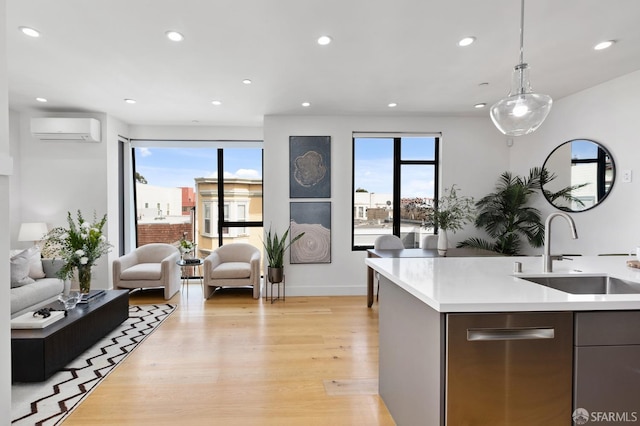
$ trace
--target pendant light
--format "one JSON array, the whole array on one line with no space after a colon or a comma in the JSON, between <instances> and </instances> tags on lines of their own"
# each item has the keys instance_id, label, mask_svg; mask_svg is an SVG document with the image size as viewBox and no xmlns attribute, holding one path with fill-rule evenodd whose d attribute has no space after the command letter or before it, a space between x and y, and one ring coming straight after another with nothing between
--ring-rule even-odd
<instances>
[{"instance_id":1,"label":"pendant light","mask_svg":"<svg viewBox=\"0 0 640 426\"><path fill-rule=\"evenodd\" d=\"M509 136L519 136L531 133L541 125L549 113L552 105L552 98L545 94L533 93L529 78L529 69L528 64L524 63L524 0L521 0L520 50L520 63L514 67L510 93L507 97L499 101L491 107L490 114L492 121L501 132Z\"/></svg>"}]
</instances>

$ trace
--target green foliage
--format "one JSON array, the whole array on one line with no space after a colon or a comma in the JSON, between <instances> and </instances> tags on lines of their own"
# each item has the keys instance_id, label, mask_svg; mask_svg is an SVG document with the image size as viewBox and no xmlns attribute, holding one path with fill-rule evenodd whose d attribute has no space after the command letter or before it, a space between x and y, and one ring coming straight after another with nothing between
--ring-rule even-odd
<instances>
[{"instance_id":1,"label":"green foliage","mask_svg":"<svg viewBox=\"0 0 640 426\"><path fill-rule=\"evenodd\" d=\"M184 253L187 253L191 251L195 248L195 243L186 239L187 233L188 232L184 232L179 242L179 246L180 250Z\"/></svg>"},{"instance_id":2,"label":"green foliage","mask_svg":"<svg viewBox=\"0 0 640 426\"><path fill-rule=\"evenodd\" d=\"M435 208L429 213L430 217L429 224L434 225L443 230L449 230L454 233L462 228L465 224L474 220L475 214L474 199L471 197L458 195L458 191L455 184L449 189L445 189L445 195L437 200Z\"/></svg>"},{"instance_id":3,"label":"green foliage","mask_svg":"<svg viewBox=\"0 0 640 426\"><path fill-rule=\"evenodd\" d=\"M138 172L135 172L135 181L138 183L144 184L148 184L148 183L145 177Z\"/></svg>"},{"instance_id":4,"label":"green foliage","mask_svg":"<svg viewBox=\"0 0 640 426\"><path fill-rule=\"evenodd\" d=\"M284 253L290 246L302 237L305 233L303 232L292 238L290 242L287 245L287 237L291 228L289 227L280 238L276 231L272 232L271 227L270 227L266 235L266 239L263 243L267 257L268 266L274 268L282 268L284 263Z\"/></svg>"},{"instance_id":5,"label":"green foliage","mask_svg":"<svg viewBox=\"0 0 640 426\"><path fill-rule=\"evenodd\" d=\"M508 255L516 255L520 254L524 240L533 247L541 247L544 243L544 226L539 210L528 206L531 196L541 191L549 201L561 199L583 205L581 201L571 195L573 191L586 185L582 184L566 187L554 193L543 189L543 185L557 178L555 174L549 173L545 168L535 167L529 170L529 175L524 177L514 176L509 171L502 173L496 185L496 191L485 196L476 203L479 212L474 224L478 228L483 228L494 241L487 241L480 238L470 238L458 244L458 247L469 247L485 249Z\"/></svg>"},{"instance_id":6,"label":"green foliage","mask_svg":"<svg viewBox=\"0 0 640 426\"><path fill-rule=\"evenodd\" d=\"M556 192L552 192L544 188L545 184L550 182L557 177L555 174L549 172L544 168L540 170L540 187L544 195L551 204L564 211L572 211L567 207L563 207L554 201L561 200L565 202L569 205L573 202L582 207L584 207L584 202L580 199L572 195L574 191L589 185L589 183L583 183L565 187Z\"/></svg>"},{"instance_id":7,"label":"green foliage","mask_svg":"<svg viewBox=\"0 0 640 426\"><path fill-rule=\"evenodd\" d=\"M544 239L544 229L539 210L527 205L531 196L540 190L541 177L548 178L541 168L533 168L526 177L514 176L509 171L502 173L496 186L496 191L485 196L476 203L478 214L475 221L475 227L482 228L495 240L491 242L478 238L470 238L458 244L458 247L470 247L486 249L509 255L516 255L520 253L523 238L533 247L541 247Z\"/></svg>"},{"instance_id":8,"label":"green foliage","mask_svg":"<svg viewBox=\"0 0 640 426\"><path fill-rule=\"evenodd\" d=\"M78 209L76 224L69 211L67 216L68 228L57 227L48 232L44 240L43 254L64 260L65 265L58 271L57 276L61 279L68 279L72 277L75 269L81 267L93 266L98 258L110 251L111 247L102 232L107 220L106 213L99 221L94 211L93 223L86 221Z\"/></svg>"}]
</instances>

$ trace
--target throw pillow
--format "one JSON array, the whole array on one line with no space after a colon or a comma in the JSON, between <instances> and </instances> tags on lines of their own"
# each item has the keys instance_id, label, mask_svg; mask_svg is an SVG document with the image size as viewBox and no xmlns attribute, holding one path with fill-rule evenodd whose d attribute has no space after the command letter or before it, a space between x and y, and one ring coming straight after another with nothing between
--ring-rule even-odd
<instances>
[{"instance_id":1,"label":"throw pillow","mask_svg":"<svg viewBox=\"0 0 640 426\"><path fill-rule=\"evenodd\" d=\"M11 288L18 287L28 284L32 283L35 281L28 276L30 267L28 258L22 255L22 253L11 258L10 261Z\"/></svg>"},{"instance_id":2,"label":"throw pillow","mask_svg":"<svg viewBox=\"0 0 640 426\"><path fill-rule=\"evenodd\" d=\"M29 261L29 277L33 279L38 279L45 278L45 272L42 264L40 248L37 246L33 246L28 249L24 250L10 250L11 258L13 258L20 255L25 258Z\"/></svg>"},{"instance_id":3,"label":"throw pillow","mask_svg":"<svg viewBox=\"0 0 640 426\"><path fill-rule=\"evenodd\" d=\"M33 279L38 279L45 278L45 274L42 263L41 256L41 252L39 246L33 246L27 250L30 256L30 263L29 261L30 268L29 273L29 277Z\"/></svg>"},{"instance_id":4,"label":"throw pillow","mask_svg":"<svg viewBox=\"0 0 640 426\"><path fill-rule=\"evenodd\" d=\"M57 277L58 271L65 265L65 261L61 259L51 259L43 258L42 261L43 269L45 273L46 277L51 278Z\"/></svg>"}]
</instances>

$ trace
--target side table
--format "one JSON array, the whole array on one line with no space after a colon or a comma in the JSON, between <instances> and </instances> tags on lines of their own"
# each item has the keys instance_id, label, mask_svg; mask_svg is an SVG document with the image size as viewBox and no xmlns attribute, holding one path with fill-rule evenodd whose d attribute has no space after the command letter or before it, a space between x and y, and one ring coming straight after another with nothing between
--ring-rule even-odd
<instances>
[{"instance_id":1,"label":"side table","mask_svg":"<svg viewBox=\"0 0 640 426\"><path fill-rule=\"evenodd\" d=\"M203 277L202 272L203 259L189 259L189 261L181 259L176 262L181 269L182 285L182 289L187 288L187 298L188 296L188 281L190 277L187 272L187 267L197 267L198 278L204 295Z\"/></svg>"}]
</instances>

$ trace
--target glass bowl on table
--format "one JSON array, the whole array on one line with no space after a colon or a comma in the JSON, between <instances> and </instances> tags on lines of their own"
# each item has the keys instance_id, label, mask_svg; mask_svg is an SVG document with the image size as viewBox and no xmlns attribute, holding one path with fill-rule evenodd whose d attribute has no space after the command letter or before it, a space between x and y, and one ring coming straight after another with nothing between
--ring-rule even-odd
<instances>
[{"instance_id":1,"label":"glass bowl on table","mask_svg":"<svg viewBox=\"0 0 640 426\"><path fill-rule=\"evenodd\" d=\"M58 300L63 304L66 311L73 309L81 299L81 294L77 291L71 291L67 293L68 294L63 293L58 296Z\"/></svg>"}]
</instances>

